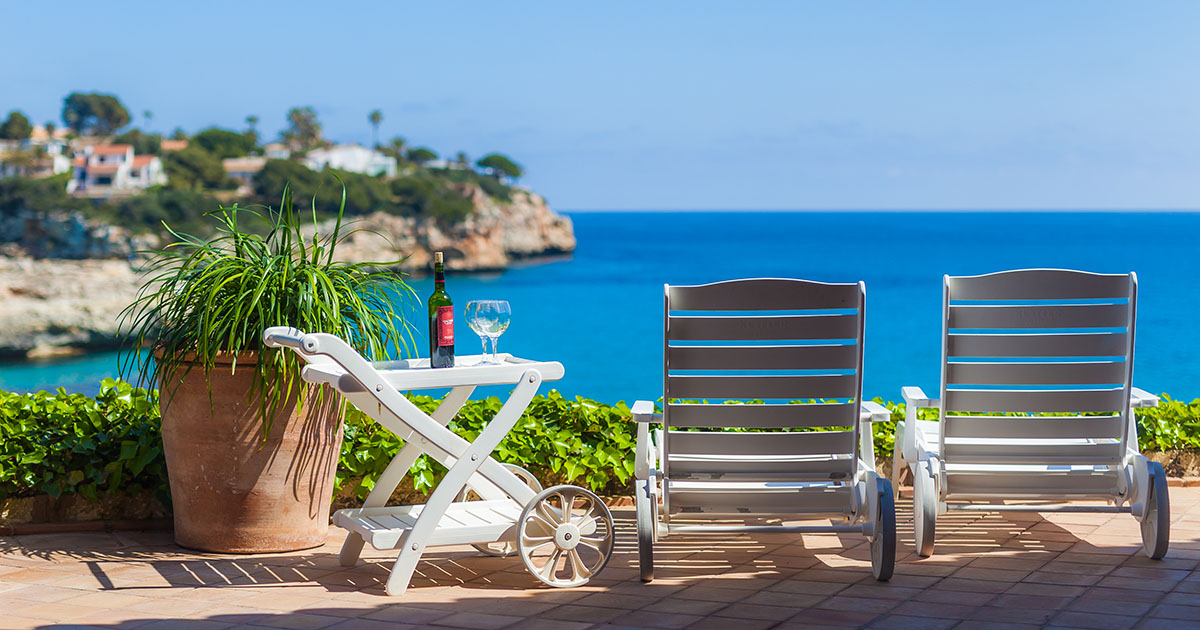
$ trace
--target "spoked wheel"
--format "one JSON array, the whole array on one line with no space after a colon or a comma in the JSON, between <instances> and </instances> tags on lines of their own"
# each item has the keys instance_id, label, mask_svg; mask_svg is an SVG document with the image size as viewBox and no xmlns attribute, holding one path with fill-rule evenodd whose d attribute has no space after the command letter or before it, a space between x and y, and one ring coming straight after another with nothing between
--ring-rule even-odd
<instances>
[{"instance_id":1,"label":"spoked wheel","mask_svg":"<svg viewBox=\"0 0 1200 630\"><path fill-rule=\"evenodd\" d=\"M612 516L606 505L594 493L575 486L561 485L544 490L525 506L518 524L519 533L518 546L521 557L528 571L544 583L557 587L572 587L584 584L607 564L613 552L615 534Z\"/></svg>"},{"instance_id":2,"label":"spoked wheel","mask_svg":"<svg viewBox=\"0 0 1200 630\"><path fill-rule=\"evenodd\" d=\"M928 557L933 554L938 504L939 498L931 471L927 462L920 462L914 475L913 484L914 540L917 554L922 557Z\"/></svg>"},{"instance_id":3,"label":"spoked wheel","mask_svg":"<svg viewBox=\"0 0 1200 630\"><path fill-rule=\"evenodd\" d=\"M1170 513L1169 498L1165 472L1161 464L1157 462L1148 462L1147 468L1150 475L1149 493L1145 500L1146 511L1140 523L1144 553L1152 559L1161 559L1168 550L1170 530Z\"/></svg>"},{"instance_id":4,"label":"spoked wheel","mask_svg":"<svg viewBox=\"0 0 1200 630\"><path fill-rule=\"evenodd\" d=\"M649 480L641 480L637 481L636 497L637 525L640 577L643 582L649 582L653 580L654 573L653 560L653 552L654 536L657 525L657 497L650 491L654 484Z\"/></svg>"},{"instance_id":5,"label":"spoked wheel","mask_svg":"<svg viewBox=\"0 0 1200 630\"><path fill-rule=\"evenodd\" d=\"M481 543L471 545L477 550L486 555L498 557L508 557L516 554L518 551L516 542L495 542L491 543ZM527 470L514 464L502 463L502 465L532 488L537 493L543 490L541 483ZM456 498L457 502L471 500L479 496L469 488L464 488Z\"/></svg>"},{"instance_id":6,"label":"spoked wheel","mask_svg":"<svg viewBox=\"0 0 1200 630\"><path fill-rule=\"evenodd\" d=\"M875 534L870 540L872 573L878 581L888 581L894 574L896 549L896 527L894 497L891 484L888 480L880 478L878 482L878 496L873 499L878 502L876 512L878 521L875 528Z\"/></svg>"}]
</instances>

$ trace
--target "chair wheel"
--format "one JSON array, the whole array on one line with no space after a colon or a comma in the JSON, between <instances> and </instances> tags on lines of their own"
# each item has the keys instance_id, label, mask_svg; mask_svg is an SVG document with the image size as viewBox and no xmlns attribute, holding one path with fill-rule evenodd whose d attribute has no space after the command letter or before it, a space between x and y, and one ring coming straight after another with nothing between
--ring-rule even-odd
<instances>
[{"instance_id":1,"label":"chair wheel","mask_svg":"<svg viewBox=\"0 0 1200 630\"><path fill-rule=\"evenodd\" d=\"M613 552L615 531L612 516L606 505L592 492L575 486L559 485L542 491L524 507L518 525L518 548L523 562L530 573L546 584L557 587L571 587L585 584L607 564Z\"/></svg>"},{"instance_id":2,"label":"chair wheel","mask_svg":"<svg viewBox=\"0 0 1200 630\"><path fill-rule=\"evenodd\" d=\"M1170 514L1169 497L1165 471L1159 462L1148 462L1147 467L1150 476L1149 493L1145 500L1146 504L1146 511L1140 523L1144 552L1151 559L1161 559L1168 551L1170 531Z\"/></svg>"},{"instance_id":3,"label":"chair wheel","mask_svg":"<svg viewBox=\"0 0 1200 630\"><path fill-rule=\"evenodd\" d=\"M919 462L914 474L913 485L914 541L917 554L922 557L928 557L933 554L938 501L939 497L933 477L927 462Z\"/></svg>"},{"instance_id":4,"label":"chair wheel","mask_svg":"<svg viewBox=\"0 0 1200 630\"><path fill-rule=\"evenodd\" d=\"M643 582L651 582L654 576L653 555L654 533L657 526L656 509L657 498L650 492L651 484L650 480L638 480L636 490L637 532L638 538L638 553L640 573L640 577Z\"/></svg>"},{"instance_id":5,"label":"chair wheel","mask_svg":"<svg viewBox=\"0 0 1200 630\"><path fill-rule=\"evenodd\" d=\"M896 549L896 527L894 497L891 483L885 479L878 479L878 485L877 508L876 512L878 520L875 535L870 541L872 571L875 578L880 581L888 581L894 574Z\"/></svg>"}]
</instances>

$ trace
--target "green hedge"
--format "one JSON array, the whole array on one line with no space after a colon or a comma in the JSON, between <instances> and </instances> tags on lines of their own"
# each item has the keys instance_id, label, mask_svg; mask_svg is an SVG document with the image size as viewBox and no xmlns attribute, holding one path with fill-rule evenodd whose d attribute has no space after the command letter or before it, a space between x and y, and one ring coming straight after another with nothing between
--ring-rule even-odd
<instances>
[{"instance_id":1,"label":"green hedge","mask_svg":"<svg viewBox=\"0 0 1200 630\"><path fill-rule=\"evenodd\" d=\"M90 498L100 493L135 494L150 488L165 501L170 500L162 451L156 392L133 387L122 381L105 380L96 397L59 391L16 394L0 392L0 499L45 493L54 496L77 493ZM610 405L580 398L568 399L554 391L538 396L495 453L499 460L523 465L545 483L575 483L602 493L627 493L632 472L636 427L624 402ZM354 484L353 492L364 497L403 442L358 411L350 407L338 472L339 485ZM1142 441L1147 450L1200 450L1200 398L1184 404L1165 395L1159 407L1137 411L1137 420ZM495 397L469 402L450 425L453 430L472 441L502 405ZM876 453L891 456L895 421L904 417L904 405L877 400L893 411L893 421L874 424ZM416 490L429 490L443 473L441 467L421 457L411 470ZM430 413L439 401L426 396L411 396L415 404ZM921 418L936 418L936 410L921 410Z\"/></svg>"}]
</instances>

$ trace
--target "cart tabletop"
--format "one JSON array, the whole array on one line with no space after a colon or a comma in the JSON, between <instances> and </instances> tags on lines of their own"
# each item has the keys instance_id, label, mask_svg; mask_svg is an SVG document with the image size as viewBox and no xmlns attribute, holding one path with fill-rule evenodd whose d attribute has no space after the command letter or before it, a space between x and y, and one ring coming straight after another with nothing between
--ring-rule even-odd
<instances>
[{"instance_id":1,"label":"cart tabletop","mask_svg":"<svg viewBox=\"0 0 1200 630\"><path fill-rule=\"evenodd\" d=\"M428 358L422 358L370 363L373 367L392 386L398 390L437 389L466 386L504 385L517 383L528 369L536 369L541 375L543 381L553 381L561 379L566 371L561 363L529 360L506 354L499 354L500 365L483 364L483 355L456 356L454 367L430 369ZM329 384L344 393L363 391L361 384L337 363L325 363L310 363L303 369L302 376L306 382Z\"/></svg>"}]
</instances>

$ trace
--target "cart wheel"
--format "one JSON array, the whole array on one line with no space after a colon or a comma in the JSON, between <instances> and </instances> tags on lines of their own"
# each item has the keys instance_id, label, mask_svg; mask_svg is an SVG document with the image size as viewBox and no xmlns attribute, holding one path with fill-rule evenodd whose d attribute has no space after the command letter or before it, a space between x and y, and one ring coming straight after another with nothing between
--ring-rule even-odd
<instances>
[{"instance_id":1,"label":"cart wheel","mask_svg":"<svg viewBox=\"0 0 1200 630\"><path fill-rule=\"evenodd\" d=\"M518 551L516 542L494 542L486 543L471 544L474 548L485 555L497 557L509 557L515 555ZM541 483L528 470L516 465L508 463L501 464L532 488L537 493L543 490ZM456 502L478 499L478 495L468 487L463 489L457 497Z\"/></svg>"},{"instance_id":2,"label":"cart wheel","mask_svg":"<svg viewBox=\"0 0 1200 630\"><path fill-rule=\"evenodd\" d=\"M1170 514L1169 497L1165 473L1161 463L1148 461L1147 468L1150 474L1149 493L1146 499L1146 511L1140 523L1144 553L1152 559L1161 559L1168 550L1170 530Z\"/></svg>"},{"instance_id":3,"label":"cart wheel","mask_svg":"<svg viewBox=\"0 0 1200 630\"><path fill-rule=\"evenodd\" d=\"M655 529L657 525L656 509L657 498L650 490L653 483L649 480L638 480L636 494L637 525L640 577L643 582L649 582L653 580L654 569L653 562L653 549Z\"/></svg>"},{"instance_id":4,"label":"cart wheel","mask_svg":"<svg viewBox=\"0 0 1200 630\"><path fill-rule=\"evenodd\" d=\"M877 507L876 512L878 520L875 530L875 535L870 541L872 571L875 578L880 581L888 581L894 573L896 549L896 527L894 497L891 484L887 479L879 478L878 483Z\"/></svg>"},{"instance_id":5,"label":"cart wheel","mask_svg":"<svg viewBox=\"0 0 1200 630\"><path fill-rule=\"evenodd\" d=\"M919 462L914 475L913 484L914 541L917 553L920 557L928 557L933 554L938 504L939 499L934 480L928 462Z\"/></svg>"},{"instance_id":6,"label":"cart wheel","mask_svg":"<svg viewBox=\"0 0 1200 630\"><path fill-rule=\"evenodd\" d=\"M544 490L526 505L518 523L518 547L523 561L528 571L544 583L557 587L570 587L584 584L607 564L613 552L614 540L613 520L607 507L594 493L575 486L561 485Z\"/></svg>"}]
</instances>

